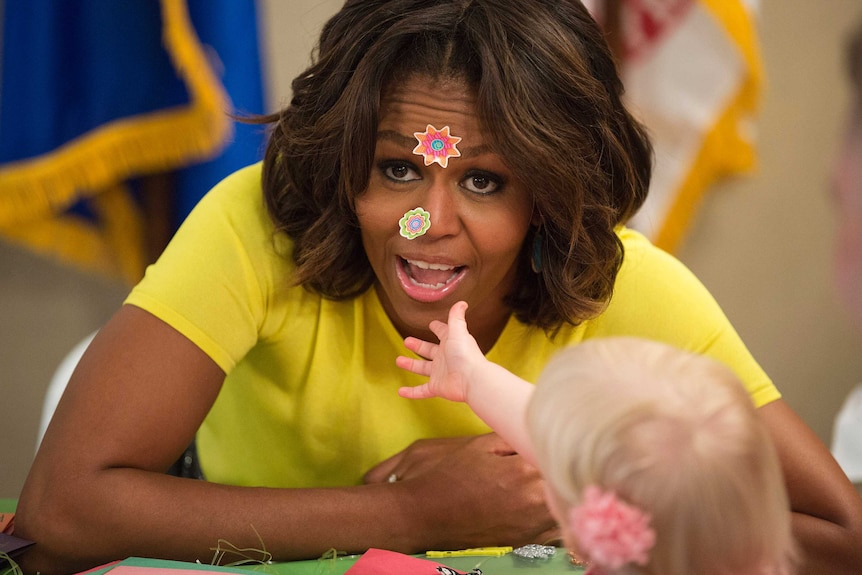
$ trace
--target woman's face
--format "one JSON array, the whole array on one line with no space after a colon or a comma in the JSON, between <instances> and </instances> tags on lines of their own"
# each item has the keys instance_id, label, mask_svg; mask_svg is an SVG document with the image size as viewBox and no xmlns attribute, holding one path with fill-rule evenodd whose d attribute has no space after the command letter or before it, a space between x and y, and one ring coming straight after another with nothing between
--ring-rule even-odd
<instances>
[{"instance_id":1,"label":"woman's face","mask_svg":"<svg viewBox=\"0 0 862 575\"><path fill-rule=\"evenodd\" d=\"M364 248L377 278L375 286L386 312L401 334L436 340L427 327L432 320L445 320L450 306L461 299L469 303L468 318L472 332L485 352L494 343L511 313L503 301L515 282L518 256L531 221L532 196L497 154L491 152L488 138L482 131L474 111L474 99L466 84L458 81L436 81L423 77L415 77L385 93L381 105L377 144L367 190L355 200ZM428 124L441 131L448 126L450 135L462 139L456 145L461 157L449 157L445 168L439 163L425 165L424 156L412 152L419 142L413 133L425 132ZM430 213L431 226L425 234L409 240L400 234L399 221L407 211L419 207Z\"/></svg>"}]
</instances>

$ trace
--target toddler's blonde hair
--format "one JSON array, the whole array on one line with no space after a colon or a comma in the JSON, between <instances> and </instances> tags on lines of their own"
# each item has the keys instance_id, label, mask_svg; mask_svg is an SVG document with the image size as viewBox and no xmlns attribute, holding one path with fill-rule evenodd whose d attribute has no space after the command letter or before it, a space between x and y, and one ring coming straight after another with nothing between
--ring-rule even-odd
<instances>
[{"instance_id":1,"label":"toddler's blonde hair","mask_svg":"<svg viewBox=\"0 0 862 575\"><path fill-rule=\"evenodd\" d=\"M744 387L727 367L711 359L655 342L629 337L615 337L588 341L558 353L543 371L528 409L527 422L539 465L563 518L571 507L579 504L586 485L597 485L649 513L657 538L647 566L628 565L613 573L651 573L663 575L696 575L791 572L794 555L789 504L776 451Z\"/></svg>"}]
</instances>

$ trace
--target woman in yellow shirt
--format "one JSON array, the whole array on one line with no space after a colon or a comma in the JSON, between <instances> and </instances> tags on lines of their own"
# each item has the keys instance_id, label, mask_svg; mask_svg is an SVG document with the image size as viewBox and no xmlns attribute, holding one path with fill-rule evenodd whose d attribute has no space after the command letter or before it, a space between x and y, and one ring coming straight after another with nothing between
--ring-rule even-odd
<instances>
[{"instance_id":1,"label":"woman in yellow shirt","mask_svg":"<svg viewBox=\"0 0 862 575\"><path fill-rule=\"evenodd\" d=\"M773 434L786 476L796 532L809 565L848 572L862 564L862 504L827 450L782 400L706 290L681 264L623 226L646 197L652 160L648 138L622 105L622 87L602 32L581 3L530 0L350 0L323 28L314 64L294 81L290 106L266 119L273 127L264 162L233 174L204 199L84 355L50 424L20 499L17 533L38 543L24 558L26 569L48 573L74 570L128 555L205 560L220 538L240 547L264 546L277 559L310 558L331 548L352 553L376 546L404 552L549 541L560 533L543 500L540 475L463 405L403 400L395 391L420 380L393 365L406 336L430 339L429 321L444 318L454 301L468 301L471 330L484 354L530 382L559 348L603 335L631 335L658 340L721 360L738 374ZM180 479L163 473L196 435L205 482Z\"/></svg>"}]
</instances>

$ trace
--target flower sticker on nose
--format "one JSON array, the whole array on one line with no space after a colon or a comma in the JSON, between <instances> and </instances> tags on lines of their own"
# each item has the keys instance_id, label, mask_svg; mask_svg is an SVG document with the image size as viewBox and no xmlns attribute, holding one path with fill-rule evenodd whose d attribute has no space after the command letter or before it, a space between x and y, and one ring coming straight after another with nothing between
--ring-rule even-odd
<instances>
[{"instance_id":1,"label":"flower sticker on nose","mask_svg":"<svg viewBox=\"0 0 862 575\"><path fill-rule=\"evenodd\" d=\"M425 234L431 226L430 212L425 211L422 207L418 207L411 210L407 211L399 221L400 235L411 240Z\"/></svg>"},{"instance_id":2,"label":"flower sticker on nose","mask_svg":"<svg viewBox=\"0 0 862 575\"><path fill-rule=\"evenodd\" d=\"M462 155L455 145L463 139L449 134L450 126L445 126L439 131L429 123L426 128L425 132L413 132L419 143L414 149L412 153L424 156L424 165L428 166L436 162L442 167L447 168L449 157L459 157Z\"/></svg>"}]
</instances>

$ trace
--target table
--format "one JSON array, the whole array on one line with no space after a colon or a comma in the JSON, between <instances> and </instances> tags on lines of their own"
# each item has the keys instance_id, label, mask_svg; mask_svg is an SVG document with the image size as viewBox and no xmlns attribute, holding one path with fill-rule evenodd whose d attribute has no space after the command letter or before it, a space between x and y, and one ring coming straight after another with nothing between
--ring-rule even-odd
<instances>
[{"instance_id":1,"label":"table","mask_svg":"<svg viewBox=\"0 0 862 575\"><path fill-rule=\"evenodd\" d=\"M583 568L573 566L569 561L564 549L558 549L556 554L552 559L530 561L520 559L511 554L500 557L466 557L430 558L435 562L444 564L465 573L476 567L480 568L484 575L577 575L583 573ZM342 575L360 556L348 556L335 559L328 559L280 563L263 566L249 566L248 569L271 575Z\"/></svg>"},{"instance_id":2,"label":"table","mask_svg":"<svg viewBox=\"0 0 862 575\"><path fill-rule=\"evenodd\" d=\"M583 573L583 568L573 566L569 561L564 549L559 548L553 558L545 560L536 560L532 561L521 559L511 554L500 557L461 557L431 558L431 560L448 566L461 572L468 572L477 567L481 569L484 575L577 575ZM341 575L355 563L359 555L323 559L276 563L265 565L249 565L242 568L252 573L258 573L268 575ZM14 512L17 503L16 499L0 499L0 512Z\"/></svg>"}]
</instances>

